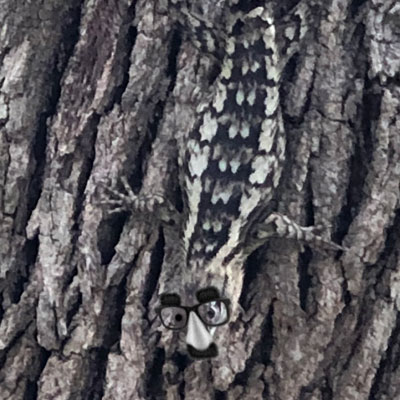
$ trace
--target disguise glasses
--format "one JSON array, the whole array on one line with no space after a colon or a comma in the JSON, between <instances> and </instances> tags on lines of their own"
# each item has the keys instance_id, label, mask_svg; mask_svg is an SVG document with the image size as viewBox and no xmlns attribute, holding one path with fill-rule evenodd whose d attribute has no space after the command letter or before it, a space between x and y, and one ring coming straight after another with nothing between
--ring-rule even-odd
<instances>
[{"instance_id":1,"label":"disguise glasses","mask_svg":"<svg viewBox=\"0 0 400 400\"><path fill-rule=\"evenodd\" d=\"M222 325L228 322L230 317L230 312L229 308L230 304L230 300L225 298L220 298L200 303L191 307L190 306L172 305L162 305L156 308L156 311L159 316L162 323L165 328L173 330L179 330L186 327L188 320L189 312L194 311L204 324L210 327L214 327Z\"/></svg>"}]
</instances>

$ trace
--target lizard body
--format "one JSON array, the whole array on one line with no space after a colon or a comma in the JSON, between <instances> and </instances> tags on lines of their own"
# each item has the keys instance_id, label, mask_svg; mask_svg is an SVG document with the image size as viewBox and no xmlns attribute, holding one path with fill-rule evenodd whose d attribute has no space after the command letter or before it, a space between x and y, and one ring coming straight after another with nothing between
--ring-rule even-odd
<instances>
[{"instance_id":1,"label":"lizard body","mask_svg":"<svg viewBox=\"0 0 400 400\"><path fill-rule=\"evenodd\" d=\"M185 264L189 281L199 274L216 284L217 277L221 278L218 284L223 292L229 292L230 298L237 299L240 294L241 285L231 285L234 281L241 282L243 273L242 265L245 254L246 237L253 221L257 220L265 209L279 183L285 152L285 138L279 106L279 83L280 71L278 51L275 38L275 29L270 11L264 7L257 7L245 14L239 10L232 17L226 41L220 74L213 85L211 94L196 110L199 114L198 121L188 135L186 146L181 146L181 171L185 188L186 219L183 223L183 239L186 257ZM222 289L221 285L232 286ZM193 282L194 287L201 282Z\"/></svg>"},{"instance_id":2,"label":"lizard body","mask_svg":"<svg viewBox=\"0 0 400 400\"><path fill-rule=\"evenodd\" d=\"M180 13L179 20L189 39L195 47L220 63L220 72L196 110L196 119L191 130L177 139L179 179L183 201L183 210L177 219L178 224L171 227L165 226L167 236L177 241L177 254L166 254L164 259L165 279L160 278L160 292L175 292L179 298L173 296L173 308L182 302L191 306L196 302L194 295L198 290L212 286L212 291L231 300L233 317L237 312L237 307L243 284L243 266L248 255L272 236L282 237L320 244L336 250L341 248L315 234L312 227L301 227L287 217L277 213L268 214L270 202L279 184L285 159L286 138L281 114L279 93L281 75L286 63L304 35L304 21L301 7L289 16L283 30L285 34L279 47L272 8L262 1L226 1L226 8L218 23L207 21L189 11L184 0L169 0ZM119 199L113 204L136 209L162 207L167 204L162 195L134 194L125 180L124 186L129 196L118 195ZM207 331L203 331L203 343L207 343ZM192 322L192 326L201 326L201 322Z\"/></svg>"}]
</instances>

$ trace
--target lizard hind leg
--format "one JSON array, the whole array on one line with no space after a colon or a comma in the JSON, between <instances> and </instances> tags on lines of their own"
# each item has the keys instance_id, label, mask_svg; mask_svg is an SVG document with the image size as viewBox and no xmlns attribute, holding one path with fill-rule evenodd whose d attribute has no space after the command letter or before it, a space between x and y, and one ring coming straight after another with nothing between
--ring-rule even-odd
<instances>
[{"instance_id":1,"label":"lizard hind leg","mask_svg":"<svg viewBox=\"0 0 400 400\"><path fill-rule=\"evenodd\" d=\"M222 1L217 1L214 7L214 12L211 14L215 16L215 21L209 20L203 15L205 11L202 2L195 3L190 7L183 0L175 4L171 3L172 8L174 9L177 21L182 28L183 32L190 42L195 47L203 54L210 56L216 60L221 60L222 58L224 45L227 39L227 33L224 28L225 24L223 23L225 6Z\"/></svg>"},{"instance_id":2,"label":"lizard hind leg","mask_svg":"<svg viewBox=\"0 0 400 400\"><path fill-rule=\"evenodd\" d=\"M312 14L311 6L307 3L301 2L294 7L294 8L277 20L276 27L280 62L282 68L286 65L291 57L300 50L301 47L307 43L306 36L312 34L308 28Z\"/></svg>"}]
</instances>

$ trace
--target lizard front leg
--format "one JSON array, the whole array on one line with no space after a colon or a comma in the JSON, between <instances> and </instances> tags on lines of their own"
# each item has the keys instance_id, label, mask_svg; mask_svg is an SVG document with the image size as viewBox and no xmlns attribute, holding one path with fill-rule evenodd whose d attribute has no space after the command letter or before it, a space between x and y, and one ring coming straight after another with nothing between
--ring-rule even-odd
<instances>
[{"instance_id":1,"label":"lizard front leg","mask_svg":"<svg viewBox=\"0 0 400 400\"><path fill-rule=\"evenodd\" d=\"M105 195L101 203L107 206L107 214L112 214L122 212L129 212L140 218L146 218L150 215L161 222L171 224L177 221L180 217L173 203L173 198L171 186L175 186L178 182L171 183L177 175L177 167L176 162L177 154L175 140L168 137L161 132L154 143L141 189L139 194L135 194L130 185L126 176L122 177L121 180L123 191L108 186L104 181L101 185L103 188Z\"/></svg>"},{"instance_id":2,"label":"lizard front leg","mask_svg":"<svg viewBox=\"0 0 400 400\"><path fill-rule=\"evenodd\" d=\"M332 250L334 251L345 250L343 247L321 236L323 228L316 226L305 227L300 225L285 215L275 212L273 212L265 219L255 224L250 232L248 244L250 252L263 245L271 238L280 238L294 240L305 243L316 249Z\"/></svg>"}]
</instances>

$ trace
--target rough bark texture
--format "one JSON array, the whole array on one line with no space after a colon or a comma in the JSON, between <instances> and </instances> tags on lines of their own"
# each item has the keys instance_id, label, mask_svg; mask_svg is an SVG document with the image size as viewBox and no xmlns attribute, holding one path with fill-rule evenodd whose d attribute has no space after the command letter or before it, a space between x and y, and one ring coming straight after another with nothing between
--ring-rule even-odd
<instances>
[{"instance_id":1,"label":"rough bark texture","mask_svg":"<svg viewBox=\"0 0 400 400\"><path fill-rule=\"evenodd\" d=\"M211 62L180 36L162 0L76 0L30 1L0 0L0 399L167 399L392 400L400 398L400 216L399 212L400 152L400 5L394 0L333 0L317 2L311 38L286 70L282 90L282 102L288 139L287 162L277 209L308 225L319 224L330 227L333 238L350 249L342 255L322 254L276 239L248 259L241 302L246 313L230 343L220 344L223 353L217 360L194 362L186 356L183 339L162 330L155 316L163 258L173 255L175 242L155 226L126 215L108 217L100 200L99 181L116 182L122 176L129 176L135 189L152 184L155 174L168 172L167 166L148 163L152 145L165 137L173 137L174 129L187 129L193 123L194 107L206 86ZM294 2L279 1L283 10ZM215 8L205 9L211 19ZM170 151L171 142L165 141L165 151Z\"/></svg>"}]
</instances>

